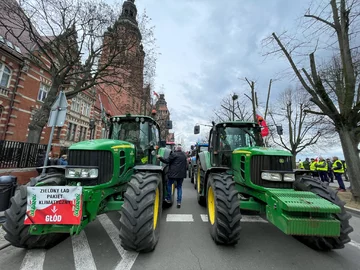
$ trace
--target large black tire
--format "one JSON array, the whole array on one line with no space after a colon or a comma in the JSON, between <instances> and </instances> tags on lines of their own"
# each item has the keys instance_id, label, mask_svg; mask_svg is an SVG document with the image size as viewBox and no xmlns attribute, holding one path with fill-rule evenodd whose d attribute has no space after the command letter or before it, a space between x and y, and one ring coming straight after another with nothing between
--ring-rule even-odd
<instances>
[{"instance_id":1,"label":"large black tire","mask_svg":"<svg viewBox=\"0 0 360 270\"><path fill-rule=\"evenodd\" d=\"M194 186L195 191L197 188L197 171L198 170L194 171L193 175L193 179L192 182Z\"/></svg>"},{"instance_id":2,"label":"large black tire","mask_svg":"<svg viewBox=\"0 0 360 270\"><path fill-rule=\"evenodd\" d=\"M197 196L197 200L200 206L206 206L206 195L204 191L204 195L201 195L202 192L205 187L204 186L205 181L204 177L205 173L201 168L201 166L198 162L197 169L197 174L196 172L197 177L196 182Z\"/></svg>"},{"instance_id":3,"label":"large black tire","mask_svg":"<svg viewBox=\"0 0 360 270\"><path fill-rule=\"evenodd\" d=\"M120 222L121 223L120 234L121 244L124 249L143 253L153 251L155 248L159 238L159 228L162 211L161 202L162 204L163 190L161 175L157 173L149 172L140 172L133 175L129 183L124 196L124 203L122 207Z\"/></svg>"},{"instance_id":4,"label":"large black tire","mask_svg":"<svg viewBox=\"0 0 360 270\"><path fill-rule=\"evenodd\" d=\"M231 175L228 175L224 173L214 173L209 176L209 181L207 187L207 204L210 229L210 233L215 243L223 245L235 245L240 238L241 224L240 201L238 197L238 191L236 190L235 183Z\"/></svg>"},{"instance_id":5,"label":"large black tire","mask_svg":"<svg viewBox=\"0 0 360 270\"><path fill-rule=\"evenodd\" d=\"M6 232L5 239L10 242L10 244L16 247L30 249L47 249L51 248L55 246L70 236L70 234L66 233L56 233L41 235L29 235L29 225L24 225L24 221L26 213L27 201L27 186L20 186L20 190L11 199L11 204L10 208L6 210L5 214L6 218L6 222L4 223L3 228ZM58 178L64 177L64 174L50 174L45 176L40 180L45 181L50 181L54 178L54 182L57 182Z\"/></svg>"},{"instance_id":6,"label":"large black tire","mask_svg":"<svg viewBox=\"0 0 360 270\"><path fill-rule=\"evenodd\" d=\"M344 248L345 244L351 241L349 235L353 230L349 223L349 219L351 218L351 214L347 213L344 207L345 203L339 199L336 191L322 183L320 180L314 178L308 177L304 177L297 179L294 184L294 189L301 191L308 191L312 192L321 197L337 205L341 208L341 212L337 214L334 214L334 218L335 218L341 222L340 237L329 237L307 236L293 236L297 239L306 245L316 250L328 251L334 249L339 249Z\"/></svg>"}]
</instances>

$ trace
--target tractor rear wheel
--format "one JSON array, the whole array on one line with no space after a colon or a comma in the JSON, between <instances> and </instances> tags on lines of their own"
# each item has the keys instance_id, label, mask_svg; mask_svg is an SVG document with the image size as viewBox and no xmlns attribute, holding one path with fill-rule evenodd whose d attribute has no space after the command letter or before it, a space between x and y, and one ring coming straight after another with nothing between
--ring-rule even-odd
<instances>
[{"instance_id":1,"label":"tractor rear wheel","mask_svg":"<svg viewBox=\"0 0 360 270\"><path fill-rule=\"evenodd\" d=\"M159 238L159 225L162 212L161 204L162 204L163 191L162 180L160 174L151 172L140 172L133 175L129 183L124 196L124 202L121 211L120 225L121 223L120 234L121 244L124 249L140 252L149 252L154 250Z\"/></svg>"},{"instance_id":2,"label":"tractor rear wheel","mask_svg":"<svg viewBox=\"0 0 360 270\"><path fill-rule=\"evenodd\" d=\"M235 183L231 175L215 173L209 176L209 180L207 194L207 201L208 215L210 227L210 233L216 244L229 245L236 245L240 237L241 226L240 221L241 221L240 204L238 196L238 192L235 187Z\"/></svg>"},{"instance_id":3,"label":"tractor rear wheel","mask_svg":"<svg viewBox=\"0 0 360 270\"><path fill-rule=\"evenodd\" d=\"M206 196L201 194L205 187L204 186L204 172L201 168L200 164L198 164L197 169L196 185L197 193L197 200L200 206L206 206ZM204 193L205 195L205 192Z\"/></svg>"},{"instance_id":4,"label":"tractor rear wheel","mask_svg":"<svg viewBox=\"0 0 360 270\"><path fill-rule=\"evenodd\" d=\"M25 225L24 222L27 206L27 187L30 184L21 186L20 185L20 189L11 200L11 204L10 208L5 211L6 221L3 226L6 233L4 238L11 243L10 244L16 247L30 249L47 249L51 248L55 246L70 236L70 234L66 233L55 233L40 235L31 235L29 232L29 225ZM55 184L60 178L64 178L64 174L50 174L41 178L41 181L49 181L54 180Z\"/></svg>"},{"instance_id":5,"label":"tractor rear wheel","mask_svg":"<svg viewBox=\"0 0 360 270\"><path fill-rule=\"evenodd\" d=\"M342 212L333 215L334 218L340 221L341 226L340 231L340 237L330 237L308 236L293 236L298 240L308 246L316 250L320 250L327 251L334 249L339 249L344 248L345 244L351 241L349 235L353 230L349 223L349 219L351 218L351 214L347 213L344 207L345 203L339 199L336 191L325 185L319 180L309 177L302 177L294 182L294 189L301 191L308 191L312 192L321 197L339 206Z\"/></svg>"}]
</instances>

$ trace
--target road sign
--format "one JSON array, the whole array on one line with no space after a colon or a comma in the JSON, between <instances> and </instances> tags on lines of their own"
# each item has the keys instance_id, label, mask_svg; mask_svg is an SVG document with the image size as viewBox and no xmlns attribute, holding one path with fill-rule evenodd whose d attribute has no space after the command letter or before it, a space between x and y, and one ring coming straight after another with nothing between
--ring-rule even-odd
<instances>
[{"instance_id":1,"label":"road sign","mask_svg":"<svg viewBox=\"0 0 360 270\"><path fill-rule=\"evenodd\" d=\"M66 118L67 108L68 104L67 102L66 95L61 90L56 100L52 106L48 123L48 126L51 127L55 126L57 127L61 127L64 125Z\"/></svg>"},{"instance_id":2,"label":"road sign","mask_svg":"<svg viewBox=\"0 0 360 270\"><path fill-rule=\"evenodd\" d=\"M26 216L24 222L25 225L38 224L59 224L78 225L81 223L82 213L82 187L76 186L44 186L42 187L27 187L27 205Z\"/></svg>"}]
</instances>

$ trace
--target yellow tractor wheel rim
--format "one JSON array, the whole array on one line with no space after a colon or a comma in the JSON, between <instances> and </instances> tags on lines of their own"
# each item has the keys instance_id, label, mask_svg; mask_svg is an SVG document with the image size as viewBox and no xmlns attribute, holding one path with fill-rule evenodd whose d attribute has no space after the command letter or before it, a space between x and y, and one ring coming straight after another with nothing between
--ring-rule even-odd
<instances>
[{"instance_id":1,"label":"yellow tractor wheel rim","mask_svg":"<svg viewBox=\"0 0 360 270\"><path fill-rule=\"evenodd\" d=\"M215 199L213 190L211 186L210 186L208 190L207 196L208 201L207 206L208 206L208 210L209 220L212 226L215 222Z\"/></svg>"},{"instance_id":2,"label":"yellow tractor wheel rim","mask_svg":"<svg viewBox=\"0 0 360 270\"><path fill-rule=\"evenodd\" d=\"M156 189L156 190L154 206L154 210L153 225L153 229L155 230L157 226L158 221L159 205L160 199L159 192L159 188Z\"/></svg>"},{"instance_id":3,"label":"yellow tractor wheel rim","mask_svg":"<svg viewBox=\"0 0 360 270\"><path fill-rule=\"evenodd\" d=\"M200 190L201 192L200 187L200 179L201 181L200 173L200 169L199 167L197 174L197 190L200 195Z\"/></svg>"}]
</instances>

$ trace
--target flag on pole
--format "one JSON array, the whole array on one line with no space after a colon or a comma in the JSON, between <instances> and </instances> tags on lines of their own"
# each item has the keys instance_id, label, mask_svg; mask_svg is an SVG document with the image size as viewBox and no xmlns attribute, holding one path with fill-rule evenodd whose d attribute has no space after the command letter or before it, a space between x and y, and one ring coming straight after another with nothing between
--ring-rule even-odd
<instances>
[{"instance_id":1,"label":"flag on pole","mask_svg":"<svg viewBox=\"0 0 360 270\"><path fill-rule=\"evenodd\" d=\"M158 99L159 97L159 96L157 92L153 91L153 93Z\"/></svg>"},{"instance_id":2,"label":"flag on pole","mask_svg":"<svg viewBox=\"0 0 360 270\"><path fill-rule=\"evenodd\" d=\"M101 118L104 123L107 121L105 121L106 117L106 113L102 103L100 94L99 93L99 97L101 112Z\"/></svg>"}]
</instances>

